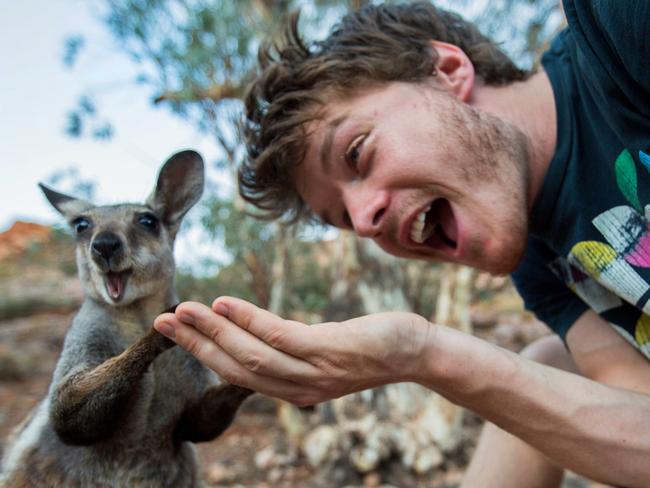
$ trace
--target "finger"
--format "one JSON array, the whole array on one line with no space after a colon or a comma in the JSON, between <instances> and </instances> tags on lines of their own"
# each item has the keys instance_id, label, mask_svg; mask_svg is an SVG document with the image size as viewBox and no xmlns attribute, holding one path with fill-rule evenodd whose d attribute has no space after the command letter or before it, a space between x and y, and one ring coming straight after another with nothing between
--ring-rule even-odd
<instances>
[{"instance_id":1,"label":"finger","mask_svg":"<svg viewBox=\"0 0 650 488\"><path fill-rule=\"evenodd\" d=\"M159 332L163 335L173 340L173 337L175 332L173 328L169 323L171 319L176 317L173 313L166 312L159 315L154 321L153 327Z\"/></svg>"},{"instance_id":2,"label":"finger","mask_svg":"<svg viewBox=\"0 0 650 488\"><path fill-rule=\"evenodd\" d=\"M213 370L222 378L229 383L245 387L269 396L283 399L299 405L305 405L317 403L326 399L314 389L288 380L264 375L250 371L210 339L193 327L181 321L174 314L163 314L154 321L154 328L176 342L181 347L191 354L207 367ZM168 331L172 331L172 336L168 335Z\"/></svg>"},{"instance_id":3,"label":"finger","mask_svg":"<svg viewBox=\"0 0 650 488\"><path fill-rule=\"evenodd\" d=\"M228 319L215 313L205 305L193 302L187 302L178 306L176 316L183 322L188 322L200 332L209 338L249 371L301 383L310 384L318 373L317 369L310 363L300 358L275 349L252 334L238 326Z\"/></svg>"},{"instance_id":4,"label":"finger","mask_svg":"<svg viewBox=\"0 0 650 488\"><path fill-rule=\"evenodd\" d=\"M286 320L270 312L238 298L224 296L218 298L213 302L212 309L218 314L226 317L243 329L254 335L275 349L279 349L293 356L309 359L315 347L310 327L300 322Z\"/></svg>"}]
</instances>

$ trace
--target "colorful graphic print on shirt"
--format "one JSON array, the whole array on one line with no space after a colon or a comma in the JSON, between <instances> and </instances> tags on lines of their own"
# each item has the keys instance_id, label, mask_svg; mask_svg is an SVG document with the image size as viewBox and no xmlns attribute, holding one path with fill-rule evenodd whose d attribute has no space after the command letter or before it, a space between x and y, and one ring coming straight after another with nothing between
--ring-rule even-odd
<instances>
[{"instance_id":1,"label":"colorful graphic print on shirt","mask_svg":"<svg viewBox=\"0 0 650 488\"><path fill-rule=\"evenodd\" d=\"M634 337L621 328L614 325L618 331L636 344L646 355L650 355L650 286L634 268L650 268L650 203L643 206L638 197L637 166L629 150L624 150L617 158L614 166L617 186L630 205L616 206L596 216L592 222L607 242L591 241L582 241L575 244L569 253L565 262L557 261L552 265L554 272L561 275L572 290L582 298L595 312L600 313L621 306L621 298L643 311L635 327ZM650 155L640 151L639 158L645 170L650 172Z\"/></svg>"}]
</instances>

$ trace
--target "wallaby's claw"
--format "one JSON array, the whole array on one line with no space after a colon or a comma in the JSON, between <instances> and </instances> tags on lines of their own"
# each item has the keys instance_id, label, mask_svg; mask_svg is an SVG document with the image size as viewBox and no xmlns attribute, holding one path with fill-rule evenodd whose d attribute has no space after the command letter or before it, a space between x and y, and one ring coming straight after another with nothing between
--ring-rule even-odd
<instances>
[{"instance_id":1,"label":"wallaby's claw","mask_svg":"<svg viewBox=\"0 0 650 488\"><path fill-rule=\"evenodd\" d=\"M160 351L163 352L177 345L176 344L176 343L170 339L164 336L157 331L156 332Z\"/></svg>"},{"instance_id":2,"label":"wallaby's claw","mask_svg":"<svg viewBox=\"0 0 650 488\"><path fill-rule=\"evenodd\" d=\"M248 388L236 385L229 384L224 387L224 394L233 397L238 397L244 399L256 392Z\"/></svg>"},{"instance_id":3,"label":"wallaby's claw","mask_svg":"<svg viewBox=\"0 0 650 488\"><path fill-rule=\"evenodd\" d=\"M145 350L151 351L154 355L154 357L176 345L176 343L159 333L153 326L140 340L139 344L145 348Z\"/></svg>"},{"instance_id":4,"label":"wallaby's claw","mask_svg":"<svg viewBox=\"0 0 650 488\"><path fill-rule=\"evenodd\" d=\"M161 352L165 351L176 345L176 343L170 339L169 339L153 329L156 333L156 338ZM164 311L163 313L175 313L176 308L179 304L177 303Z\"/></svg>"}]
</instances>

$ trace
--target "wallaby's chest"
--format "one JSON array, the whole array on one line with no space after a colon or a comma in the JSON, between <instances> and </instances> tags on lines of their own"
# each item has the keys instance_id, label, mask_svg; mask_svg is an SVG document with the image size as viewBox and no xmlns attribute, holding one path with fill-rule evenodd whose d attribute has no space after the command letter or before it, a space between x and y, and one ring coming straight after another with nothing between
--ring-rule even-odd
<instances>
[{"instance_id":1,"label":"wallaby's chest","mask_svg":"<svg viewBox=\"0 0 650 488\"><path fill-rule=\"evenodd\" d=\"M159 356L153 363L150 371L153 378L154 395L152 399L152 406L155 410L163 405L171 411L178 411L183 409L187 403L192 403L198 399L210 381L209 372L190 354L178 347L174 347Z\"/></svg>"},{"instance_id":2,"label":"wallaby's chest","mask_svg":"<svg viewBox=\"0 0 650 488\"><path fill-rule=\"evenodd\" d=\"M130 413L126 418L120 418L112 430L116 433L112 438L120 445L130 444L135 445L145 440L149 442L164 444L169 443L177 420L186 405L197 400L209 382L210 374L193 356L178 347L173 347L157 356L138 379L134 394L124 409ZM140 340L144 334L142 325L129 318L104 316L84 317L81 313L69 331L61 358L55 383L79 368L88 369L124 354L129 347Z\"/></svg>"},{"instance_id":3,"label":"wallaby's chest","mask_svg":"<svg viewBox=\"0 0 650 488\"><path fill-rule=\"evenodd\" d=\"M186 406L198 401L209 382L209 373L193 356L178 347L174 347L158 356L141 379L141 386L137 396L137 400L131 407L131 417L134 425L124 425L125 435L132 435L135 443L147 439L155 443L169 443L173 434L175 425ZM139 415L132 415L136 411L140 411Z\"/></svg>"}]
</instances>

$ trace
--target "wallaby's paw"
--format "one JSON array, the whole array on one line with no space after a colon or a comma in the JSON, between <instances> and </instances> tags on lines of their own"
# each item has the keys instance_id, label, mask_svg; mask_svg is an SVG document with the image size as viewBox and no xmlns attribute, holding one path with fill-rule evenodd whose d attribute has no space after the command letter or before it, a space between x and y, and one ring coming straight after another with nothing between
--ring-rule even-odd
<instances>
[{"instance_id":1,"label":"wallaby's paw","mask_svg":"<svg viewBox=\"0 0 650 488\"><path fill-rule=\"evenodd\" d=\"M252 394L255 393L253 390L243 387L235 385L229 384L225 384L227 385L223 385L222 394L228 397L235 399L235 401L245 399Z\"/></svg>"},{"instance_id":2,"label":"wallaby's paw","mask_svg":"<svg viewBox=\"0 0 650 488\"><path fill-rule=\"evenodd\" d=\"M156 330L152 327L146 337L150 340L152 345L155 350L161 353L171 348L177 344L161 334Z\"/></svg>"}]
</instances>

